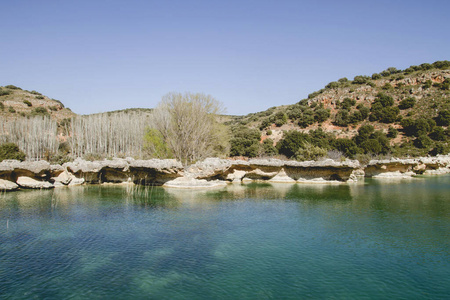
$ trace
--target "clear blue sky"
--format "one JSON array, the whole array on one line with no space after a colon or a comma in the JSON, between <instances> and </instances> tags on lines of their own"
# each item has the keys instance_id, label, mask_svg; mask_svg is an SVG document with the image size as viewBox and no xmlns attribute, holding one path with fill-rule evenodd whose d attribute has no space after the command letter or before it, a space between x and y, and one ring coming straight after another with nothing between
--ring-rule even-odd
<instances>
[{"instance_id":1,"label":"clear blue sky","mask_svg":"<svg viewBox=\"0 0 450 300\"><path fill-rule=\"evenodd\" d=\"M351 79L357 75L370 75L390 67L403 69L409 66L439 60L450 60L450 1L383 1L244 1L173 1L169 0L153 1L88 1L2 0L1 4L0 33L0 85L13 84L29 90L35 90L61 101L76 113L85 114L134 107L155 107L163 95L172 91L206 92L225 104L228 113L240 115L264 110L272 106L295 103L332 81L345 77Z\"/></svg>"}]
</instances>

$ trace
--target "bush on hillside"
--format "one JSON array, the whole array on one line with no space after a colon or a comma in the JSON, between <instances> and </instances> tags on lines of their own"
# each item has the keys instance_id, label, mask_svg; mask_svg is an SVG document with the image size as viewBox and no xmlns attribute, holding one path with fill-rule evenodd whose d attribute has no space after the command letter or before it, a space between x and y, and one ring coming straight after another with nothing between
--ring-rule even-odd
<instances>
[{"instance_id":1,"label":"bush on hillside","mask_svg":"<svg viewBox=\"0 0 450 300\"><path fill-rule=\"evenodd\" d=\"M289 158L294 156L298 150L304 143L305 142L309 142L310 138L308 134L303 133L296 131L290 131L286 133L286 134L283 138L283 139L278 142L277 147L279 153Z\"/></svg>"},{"instance_id":2,"label":"bush on hillside","mask_svg":"<svg viewBox=\"0 0 450 300\"><path fill-rule=\"evenodd\" d=\"M1 87L0 89L0 96L3 96L11 94L10 93L10 91L2 89Z\"/></svg>"},{"instance_id":3,"label":"bush on hillside","mask_svg":"<svg viewBox=\"0 0 450 300\"><path fill-rule=\"evenodd\" d=\"M358 148L355 143L351 140L346 138L339 138L341 139L336 139L333 144L333 148L338 151L339 151L345 155L346 157L353 158L356 154L358 152Z\"/></svg>"},{"instance_id":4,"label":"bush on hillside","mask_svg":"<svg viewBox=\"0 0 450 300\"><path fill-rule=\"evenodd\" d=\"M259 145L261 133L256 129L252 129L244 127L237 127L232 130L233 136L230 142L231 143L230 156L237 156L256 157L259 152L260 143Z\"/></svg>"},{"instance_id":5,"label":"bush on hillside","mask_svg":"<svg viewBox=\"0 0 450 300\"><path fill-rule=\"evenodd\" d=\"M264 155L269 156L273 156L278 154L278 150L273 146L274 143L272 139L265 139L262 145L262 151Z\"/></svg>"},{"instance_id":6,"label":"bush on hillside","mask_svg":"<svg viewBox=\"0 0 450 300\"><path fill-rule=\"evenodd\" d=\"M308 142L304 142L302 146L302 147L299 148L295 154L295 159L301 161L317 160L321 158L326 156L328 152L326 149L321 148L317 146L315 146Z\"/></svg>"},{"instance_id":7,"label":"bush on hillside","mask_svg":"<svg viewBox=\"0 0 450 300\"><path fill-rule=\"evenodd\" d=\"M414 107L416 101L413 97L409 97L400 101L398 108L402 110L408 109Z\"/></svg>"},{"instance_id":8,"label":"bush on hillside","mask_svg":"<svg viewBox=\"0 0 450 300\"><path fill-rule=\"evenodd\" d=\"M13 143L5 143L0 145L0 161L6 160L9 159L13 159L21 161L24 161L26 157L25 153L21 151L17 145Z\"/></svg>"},{"instance_id":9,"label":"bush on hillside","mask_svg":"<svg viewBox=\"0 0 450 300\"><path fill-rule=\"evenodd\" d=\"M449 126L450 124L450 110L442 110L441 112L440 110L436 119L436 123L441 126Z\"/></svg>"}]
</instances>

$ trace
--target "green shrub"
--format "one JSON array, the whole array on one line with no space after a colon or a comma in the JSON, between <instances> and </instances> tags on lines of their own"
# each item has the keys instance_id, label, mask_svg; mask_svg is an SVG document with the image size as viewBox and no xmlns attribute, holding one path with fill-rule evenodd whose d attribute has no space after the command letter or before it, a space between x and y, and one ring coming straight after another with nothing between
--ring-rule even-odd
<instances>
[{"instance_id":1,"label":"green shrub","mask_svg":"<svg viewBox=\"0 0 450 300\"><path fill-rule=\"evenodd\" d=\"M384 90L389 90L393 88L393 86L391 84L387 83L385 83L381 88Z\"/></svg>"},{"instance_id":2,"label":"green shrub","mask_svg":"<svg viewBox=\"0 0 450 300\"><path fill-rule=\"evenodd\" d=\"M418 148L429 148L432 144L433 143L431 139L427 136L424 134L420 135L414 140L414 145Z\"/></svg>"},{"instance_id":3,"label":"green shrub","mask_svg":"<svg viewBox=\"0 0 450 300\"><path fill-rule=\"evenodd\" d=\"M273 156L278 154L278 150L273 146L273 142L274 143L272 139L265 139L262 145L263 154L267 155L268 156Z\"/></svg>"},{"instance_id":4,"label":"green shrub","mask_svg":"<svg viewBox=\"0 0 450 300\"><path fill-rule=\"evenodd\" d=\"M10 91L2 89L1 87L0 89L0 96L3 96L11 94L10 93Z\"/></svg>"},{"instance_id":5,"label":"green shrub","mask_svg":"<svg viewBox=\"0 0 450 300\"><path fill-rule=\"evenodd\" d=\"M16 144L12 143L5 143L0 145L0 161L2 161L8 159L13 159L21 161L25 161L26 156L19 148Z\"/></svg>"},{"instance_id":6,"label":"green shrub","mask_svg":"<svg viewBox=\"0 0 450 300\"><path fill-rule=\"evenodd\" d=\"M442 143L436 143L436 144L433 149L429 152L429 154L435 156L439 154L446 154L450 153L450 149L449 146Z\"/></svg>"},{"instance_id":7,"label":"green shrub","mask_svg":"<svg viewBox=\"0 0 450 300\"><path fill-rule=\"evenodd\" d=\"M346 97L346 99L345 97L341 103L339 103L339 106L340 108L348 110L356 104L356 100Z\"/></svg>"},{"instance_id":8,"label":"green shrub","mask_svg":"<svg viewBox=\"0 0 450 300\"><path fill-rule=\"evenodd\" d=\"M415 136L417 137L421 135L426 135L427 133L432 131L436 124L436 122L430 118L429 118L422 117L415 120L410 118L404 118L401 122L401 124L406 135L411 136Z\"/></svg>"},{"instance_id":9,"label":"green shrub","mask_svg":"<svg viewBox=\"0 0 450 300\"><path fill-rule=\"evenodd\" d=\"M280 127L286 123L288 118L286 114L285 113L280 111L281 112L279 112L275 114L275 118L274 122L277 127Z\"/></svg>"},{"instance_id":10,"label":"green shrub","mask_svg":"<svg viewBox=\"0 0 450 300\"><path fill-rule=\"evenodd\" d=\"M49 113L46 108L42 107L38 107L34 109L31 113L32 116L40 115L43 116L48 116L49 114Z\"/></svg>"},{"instance_id":11,"label":"green shrub","mask_svg":"<svg viewBox=\"0 0 450 300\"><path fill-rule=\"evenodd\" d=\"M298 124L301 128L305 128L314 123L315 122L314 115L315 115L313 110L309 109L305 109L307 110L303 111L302 115L299 119Z\"/></svg>"},{"instance_id":12,"label":"green shrub","mask_svg":"<svg viewBox=\"0 0 450 300\"><path fill-rule=\"evenodd\" d=\"M38 95L42 95L42 94L34 90L30 92L31 94Z\"/></svg>"},{"instance_id":13,"label":"green shrub","mask_svg":"<svg viewBox=\"0 0 450 300\"><path fill-rule=\"evenodd\" d=\"M432 86L432 82L431 80L427 80L423 85L422 88L424 89L428 89Z\"/></svg>"},{"instance_id":14,"label":"green shrub","mask_svg":"<svg viewBox=\"0 0 450 300\"><path fill-rule=\"evenodd\" d=\"M380 153L382 148L381 145L378 140L374 139L369 139L365 141L359 146L362 149L365 154L372 153L372 154L376 154Z\"/></svg>"},{"instance_id":15,"label":"green shrub","mask_svg":"<svg viewBox=\"0 0 450 300\"><path fill-rule=\"evenodd\" d=\"M305 142L309 142L310 140L309 135L307 134L296 131L291 131L287 132L283 139L278 142L277 147L279 153L286 156L287 157L291 157L295 155L298 150L304 143Z\"/></svg>"},{"instance_id":16,"label":"green shrub","mask_svg":"<svg viewBox=\"0 0 450 300\"><path fill-rule=\"evenodd\" d=\"M378 93L376 96L376 98L373 103L379 103L383 106L381 107L389 107L393 105L394 104L394 100L393 97L390 96L382 93Z\"/></svg>"},{"instance_id":17,"label":"green shrub","mask_svg":"<svg viewBox=\"0 0 450 300\"><path fill-rule=\"evenodd\" d=\"M353 158L354 156L358 151L358 149L356 145L352 140L345 138L339 138L341 139L336 139L333 144L333 148L338 151L339 151L345 155L346 157Z\"/></svg>"},{"instance_id":18,"label":"green shrub","mask_svg":"<svg viewBox=\"0 0 450 300\"><path fill-rule=\"evenodd\" d=\"M445 130L441 127L436 126L433 130L429 135L430 138L436 141L444 141L448 138L447 137Z\"/></svg>"},{"instance_id":19,"label":"green shrub","mask_svg":"<svg viewBox=\"0 0 450 300\"><path fill-rule=\"evenodd\" d=\"M270 129L266 131L266 135L272 135L272 129L271 131Z\"/></svg>"},{"instance_id":20,"label":"green shrub","mask_svg":"<svg viewBox=\"0 0 450 300\"><path fill-rule=\"evenodd\" d=\"M13 85L6 85L5 88L16 90L21 90L21 88Z\"/></svg>"},{"instance_id":21,"label":"green shrub","mask_svg":"<svg viewBox=\"0 0 450 300\"><path fill-rule=\"evenodd\" d=\"M3 102L0 102L0 110L4 111L2 110L4 110L4 106Z\"/></svg>"},{"instance_id":22,"label":"green shrub","mask_svg":"<svg viewBox=\"0 0 450 300\"><path fill-rule=\"evenodd\" d=\"M432 64L433 67L436 68L441 69L445 69L450 68L450 61L444 60L446 61L437 61Z\"/></svg>"},{"instance_id":23,"label":"green shrub","mask_svg":"<svg viewBox=\"0 0 450 300\"><path fill-rule=\"evenodd\" d=\"M35 99L44 99L44 96L39 95L35 97L37 98Z\"/></svg>"},{"instance_id":24,"label":"green shrub","mask_svg":"<svg viewBox=\"0 0 450 300\"><path fill-rule=\"evenodd\" d=\"M148 128L145 133L144 138L144 145L143 149L146 154L147 155L152 158L160 158L158 159L172 158L173 154L170 148L165 141L164 138L159 130L152 128Z\"/></svg>"},{"instance_id":25,"label":"green shrub","mask_svg":"<svg viewBox=\"0 0 450 300\"><path fill-rule=\"evenodd\" d=\"M442 110L441 112L440 110L436 119L436 123L440 126L449 126L450 124L450 110Z\"/></svg>"},{"instance_id":26,"label":"green shrub","mask_svg":"<svg viewBox=\"0 0 450 300\"><path fill-rule=\"evenodd\" d=\"M32 103L28 100L24 100L23 103L27 105L29 107L33 106L32 105Z\"/></svg>"},{"instance_id":27,"label":"green shrub","mask_svg":"<svg viewBox=\"0 0 450 300\"><path fill-rule=\"evenodd\" d=\"M324 87L330 89L334 89L339 88L340 85L339 82L335 82L335 81L329 83Z\"/></svg>"},{"instance_id":28,"label":"green shrub","mask_svg":"<svg viewBox=\"0 0 450 300\"><path fill-rule=\"evenodd\" d=\"M348 126L349 122L349 111L345 109L341 109L336 113L335 118L333 124L337 126L345 127Z\"/></svg>"},{"instance_id":29,"label":"green shrub","mask_svg":"<svg viewBox=\"0 0 450 300\"><path fill-rule=\"evenodd\" d=\"M330 116L330 110L328 109L320 108L316 110L315 111L314 119L319 123L321 123L327 120Z\"/></svg>"},{"instance_id":30,"label":"green shrub","mask_svg":"<svg viewBox=\"0 0 450 300\"><path fill-rule=\"evenodd\" d=\"M370 111L371 110L367 107L361 104L357 106L357 109L360 111L362 119L363 120L367 119L369 115Z\"/></svg>"},{"instance_id":31,"label":"green shrub","mask_svg":"<svg viewBox=\"0 0 450 300\"><path fill-rule=\"evenodd\" d=\"M8 110L10 113L14 113L17 111L11 106L9 106Z\"/></svg>"},{"instance_id":32,"label":"green shrub","mask_svg":"<svg viewBox=\"0 0 450 300\"><path fill-rule=\"evenodd\" d=\"M395 128L391 126L389 126L388 130L387 137L392 138L396 138L398 135L398 130Z\"/></svg>"},{"instance_id":33,"label":"green shrub","mask_svg":"<svg viewBox=\"0 0 450 300\"><path fill-rule=\"evenodd\" d=\"M416 99L412 97L408 97L400 101L398 108L402 110L408 109L414 107L415 103L416 103Z\"/></svg>"},{"instance_id":34,"label":"green shrub","mask_svg":"<svg viewBox=\"0 0 450 300\"><path fill-rule=\"evenodd\" d=\"M358 136L357 134L354 138L354 140L358 146L359 145L361 144L365 141L368 140L375 130L373 126L369 124L364 124L366 125L362 125L358 130Z\"/></svg>"},{"instance_id":35,"label":"green shrub","mask_svg":"<svg viewBox=\"0 0 450 300\"><path fill-rule=\"evenodd\" d=\"M311 144L307 142L304 142L302 146L302 147L299 148L295 154L295 159L301 161L318 160L318 159L326 156L328 152L327 150Z\"/></svg>"},{"instance_id":36,"label":"green shrub","mask_svg":"<svg viewBox=\"0 0 450 300\"><path fill-rule=\"evenodd\" d=\"M380 79L383 77L379 74L377 73L373 73L375 74L372 74L372 79L375 80Z\"/></svg>"},{"instance_id":37,"label":"green shrub","mask_svg":"<svg viewBox=\"0 0 450 300\"><path fill-rule=\"evenodd\" d=\"M260 130L262 130L266 128L272 124L269 119L270 118L265 118L267 119L264 119L261 121Z\"/></svg>"},{"instance_id":38,"label":"green shrub","mask_svg":"<svg viewBox=\"0 0 450 300\"><path fill-rule=\"evenodd\" d=\"M255 157L259 154L260 144L259 145L261 133L256 129L252 129L245 127L237 127L232 130L233 136L230 141L231 147L230 152L230 156L240 156Z\"/></svg>"},{"instance_id":39,"label":"green shrub","mask_svg":"<svg viewBox=\"0 0 450 300\"><path fill-rule=\"evenodd\" d=\"M365 84L370 81L370 77L366 76L358 75L359 76L355 76L353 82L355 84Z\"/></svg>"},{"instance_id":40,"label":"green shrub","mask_svg":"<svg viewBox=\"0 0 450 300\"><path fill-rule=\"evenodd\" d=\"M355 124L363 120L361 112L358 109L351 114L350 115L348 121L349 124Z\"/></svg>"}]
</instances>

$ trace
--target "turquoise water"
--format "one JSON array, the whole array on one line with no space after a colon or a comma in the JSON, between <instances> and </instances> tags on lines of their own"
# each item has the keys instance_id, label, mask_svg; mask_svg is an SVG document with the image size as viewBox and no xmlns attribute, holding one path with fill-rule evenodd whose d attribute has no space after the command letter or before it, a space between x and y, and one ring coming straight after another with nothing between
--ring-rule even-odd
<instances>
[{"instance_id":1,"label":"turquoise water","mask_svg":"<svg viewBox=\"0 0 450 300\"><path fill-rule=\"evenodd\" d=\"M366 180L365 184L325 186L321 185L271 184L233 185L223 189L207 191L191 191L159 188L97 187L93 186L56 189L51 191L25 191L0 194L0 299L386 299L450 299L450 176L443 176L400 181L394 183Z\"/></svg>"}]
</instances>

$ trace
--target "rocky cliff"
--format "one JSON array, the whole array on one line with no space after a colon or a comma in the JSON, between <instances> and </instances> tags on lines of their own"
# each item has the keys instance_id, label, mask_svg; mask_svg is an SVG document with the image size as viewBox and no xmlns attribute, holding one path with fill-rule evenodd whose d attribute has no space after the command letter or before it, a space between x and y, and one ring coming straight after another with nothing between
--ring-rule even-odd
<instances>
[{"instance_id":1,"label":"rocky cliff","mask_svg":"<svg viewBox=\"0 0 450 300\"><path fill-rule=\"evenodd\" d=\"M252 159L248 161L210 158L185 168L177 160L136 160L129 158L98 161L87 161L80 159L61 165L52 165L45 161L23 162L8 160L0 163L0 190L15 190L21 188L38 188L42 189L83 184L118 183L130 183L146 185L162 185L167 187L188 188L203 188L223 186L229 183L239 183L257 180L261 181L295 183L342 183L358 181L362 176L377 178L398 178L409 177L423 174L428 175L450 173L450 156L441 156L409 159L373 160L363 167L357 160L334 161L330 159L319 161L310 161L302 162L273 159Z\"/></svg>"}]
</instances>

